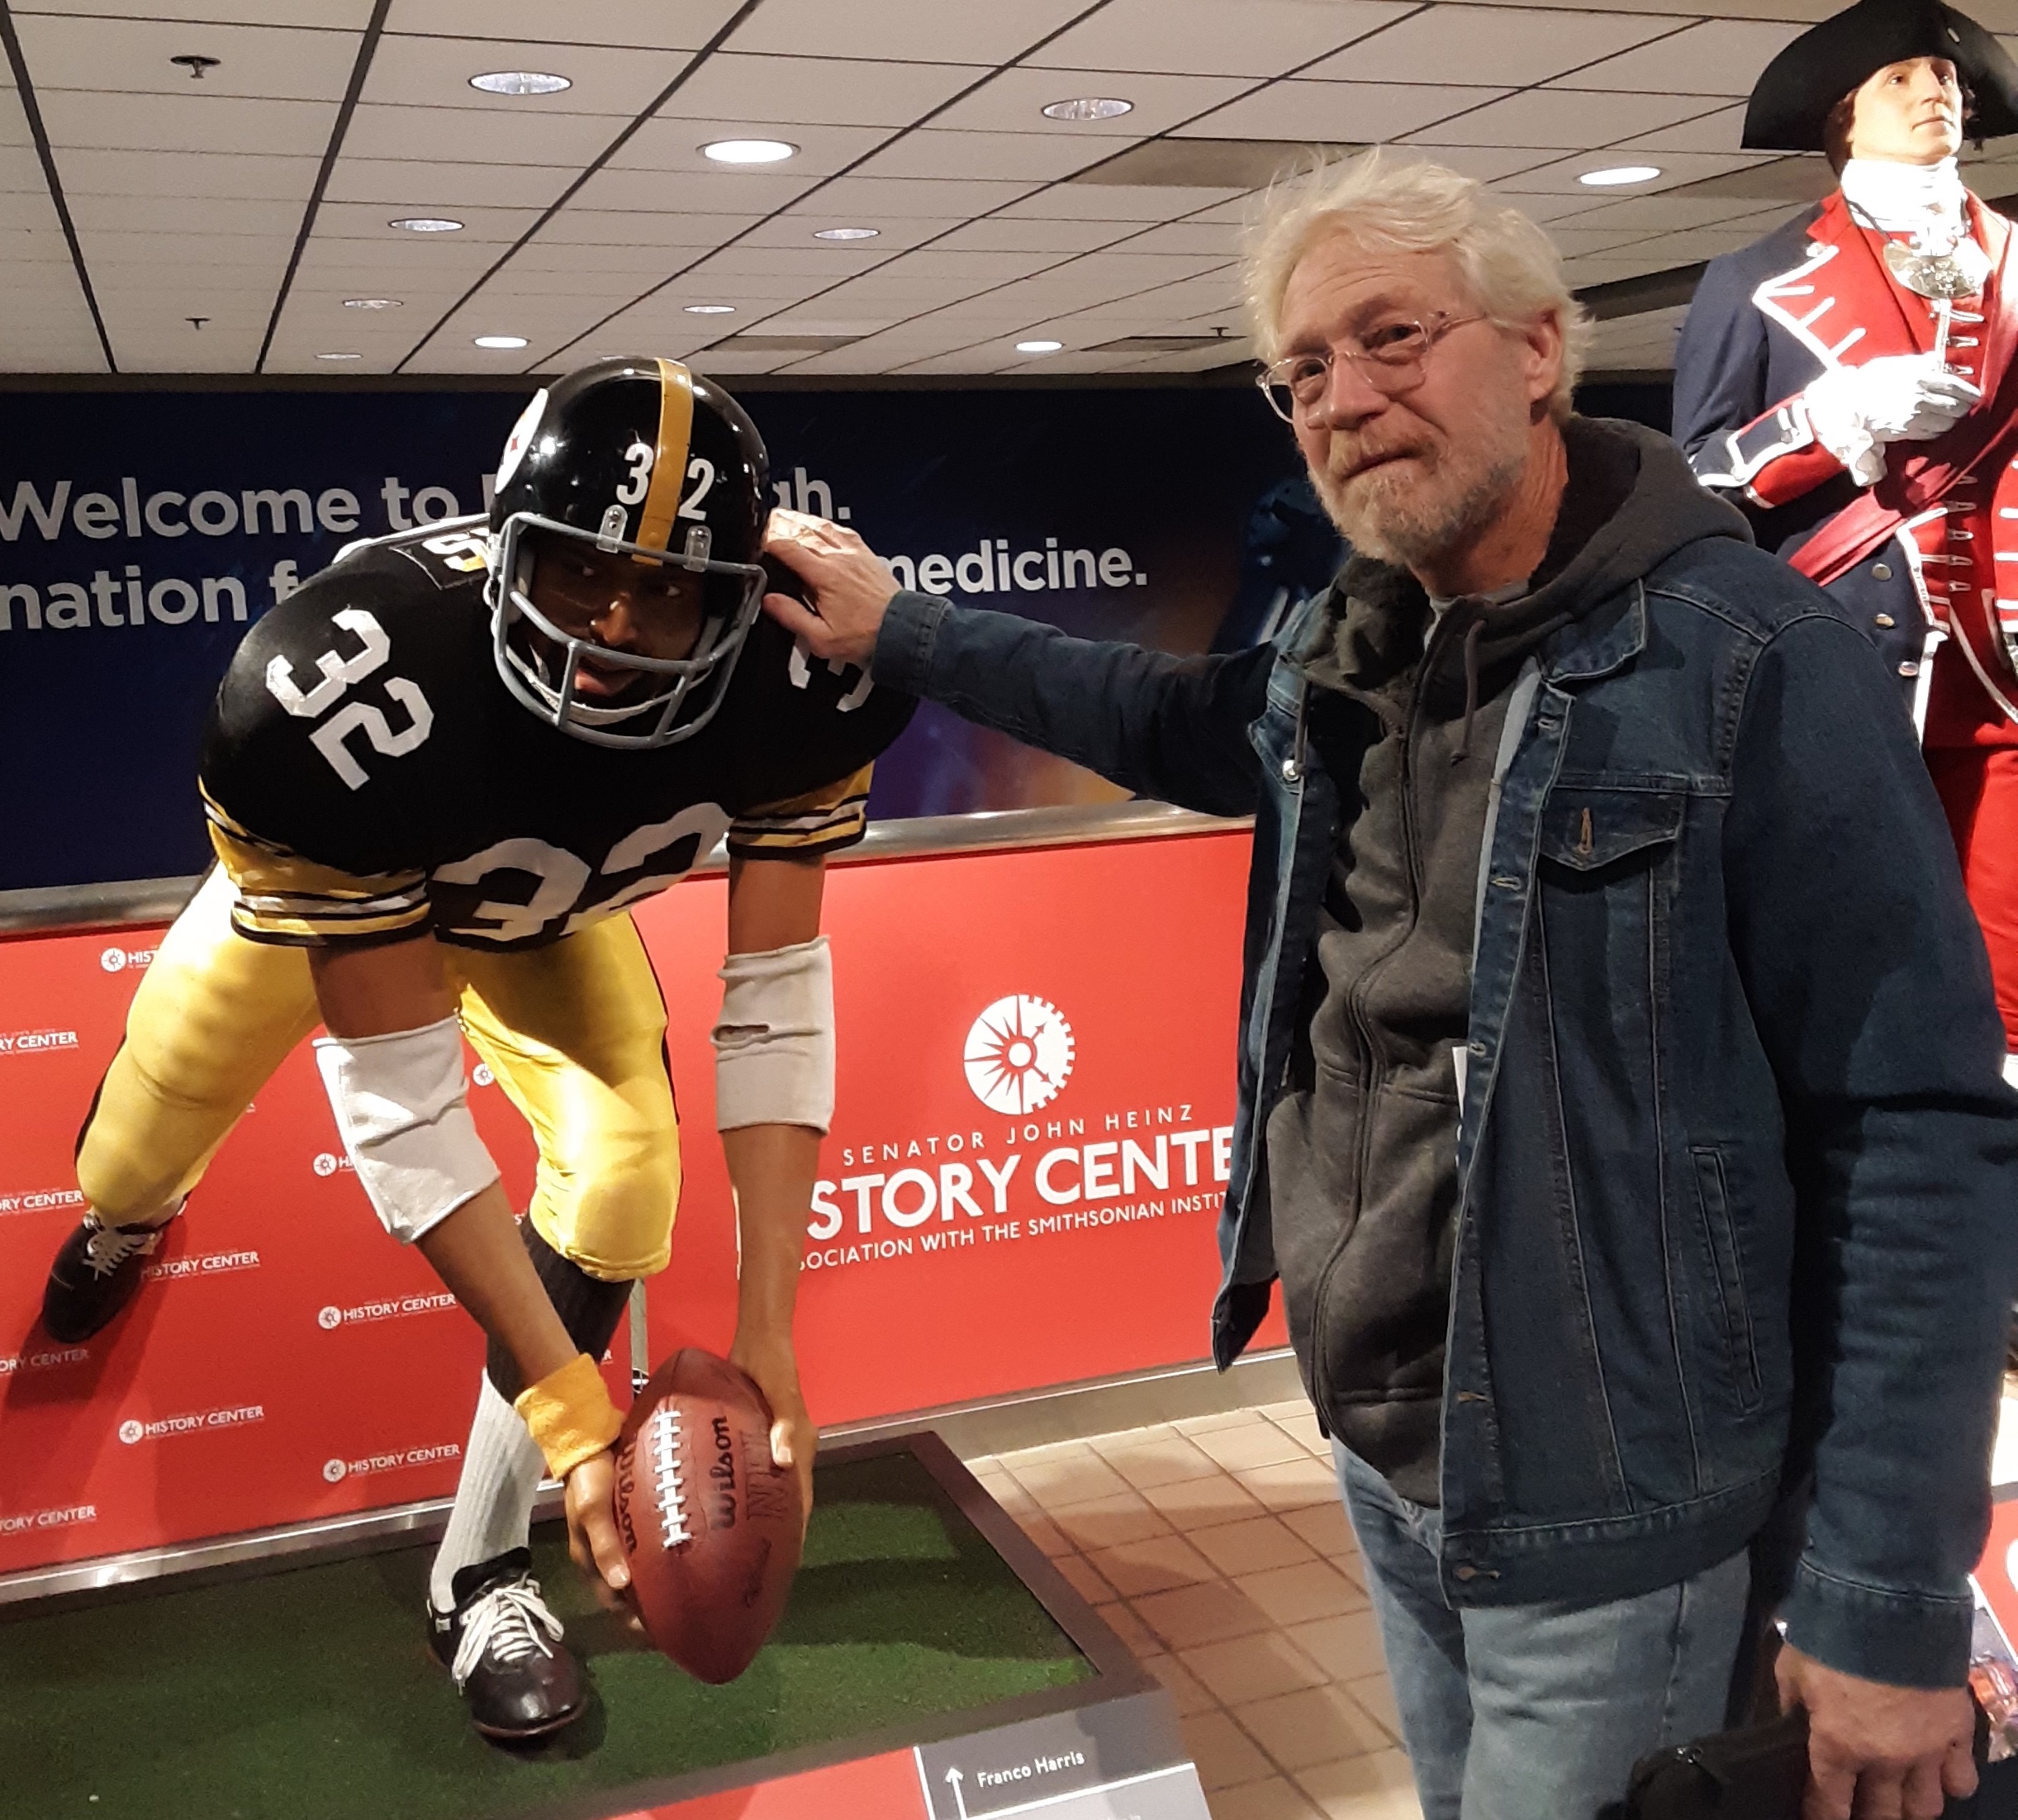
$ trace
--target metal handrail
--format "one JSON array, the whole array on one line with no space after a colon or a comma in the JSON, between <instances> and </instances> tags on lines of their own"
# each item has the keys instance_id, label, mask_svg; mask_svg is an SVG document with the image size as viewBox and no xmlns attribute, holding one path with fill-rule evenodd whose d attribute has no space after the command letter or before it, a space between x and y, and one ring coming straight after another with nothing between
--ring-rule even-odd
<instances>
[{"instance_id":1,"label":"metal handrail","mask_svg":"<svg viewBox=\"0 0 2018 1820\"><path fill-rule=\"evenodd\" d=\"M1132 801L905 819L875 824L862 843L835 856L833 863L865 863L962 853L1178 836L1235 830L1251 826L1251 818L1222 819L1153 802ZM0 936L77 932L172 921L193 894L202 874L42 889L0 891ZM693 868L697 874L726 870L728 856L719 844Z\"/></svg>"}]
</instances>

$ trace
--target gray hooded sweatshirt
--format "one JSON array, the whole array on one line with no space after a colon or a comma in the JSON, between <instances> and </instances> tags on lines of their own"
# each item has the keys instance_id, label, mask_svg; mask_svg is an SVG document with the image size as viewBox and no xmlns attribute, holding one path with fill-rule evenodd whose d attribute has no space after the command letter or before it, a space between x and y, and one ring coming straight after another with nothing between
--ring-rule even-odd
<instances>
[{"instance_id":1,"label":"gray hooded sweatshirt","mask_svg":"<svg viewBox=\"0 0 2018 1820\"><path fill-rule=\"evenodd\" d=\"M1307 1033L1266 1129L1273 1233L1292 1338L1324 1426L1416 1503L1438 1504L1445 1347L1458 1197L1455 1048L1466 1041L1479 857L1508 699L1525 659L1550 637L1696 539L1749 535L1735 511L1704 492L1671 441L1631 423L1574 418L1565 428L1569 479L1548 552L1526 591L1509 601L1460 598L1435 616L1422 587L1408 573L1355 556L1333 586L1324 621L1305 644L1309 737L1339 784L1341 827L1306 988Z\"/></svg>"}]
</instances>

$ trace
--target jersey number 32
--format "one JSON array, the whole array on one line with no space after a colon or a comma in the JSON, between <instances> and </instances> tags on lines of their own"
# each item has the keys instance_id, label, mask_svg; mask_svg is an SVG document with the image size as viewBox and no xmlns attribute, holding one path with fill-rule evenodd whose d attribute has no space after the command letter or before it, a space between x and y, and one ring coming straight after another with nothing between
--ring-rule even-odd
<instances>
[{"instance_id":1,"label":"jersey number 32","mask_svg":"<svg viewBox=\"0 0 2018 1820\"><path fill-rule=\"evenodd\" d=\"M309 734L311 741L349 788L354 791L366 784L368 773L344 742L361 731L373 750L387 757L403 757L424 744L433 728L434 712L419 687L406 677L387 677L380 683L387 696L408 715L408 725L396 734L379 707L354 700L338 706L349 687L379 671L390 654L390 640L375 617L365 610L348 607L334 614L332 624L358 638L361 648L347 658L333 650L322 653L315 661L321 679L304 692L297 681L290 658L278 654L268 662L264 678L267 689L290 715L312 720L336 709Z\"/></svg>"}]
</instances>

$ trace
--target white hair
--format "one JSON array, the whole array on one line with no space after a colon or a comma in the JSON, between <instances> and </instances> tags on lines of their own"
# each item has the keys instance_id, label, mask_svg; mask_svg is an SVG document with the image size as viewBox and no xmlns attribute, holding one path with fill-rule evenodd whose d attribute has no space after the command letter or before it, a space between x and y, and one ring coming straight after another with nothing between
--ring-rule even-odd
<instances>
[{"instance_id":1,"label":"white hair","mask_svg":"<svg viewBox=\"0 0 2018 1820\"><path fill-rule=\"evenodd\" d=\"M1563 335L1562 373L1548 407L1559 423L1570 414L1573 389L1582 373L1593 333L1592 322L1566 284L1560 254L1540 226L1515 208L1497 206L1479 183L1433 162L1399 162L1376 148L1349 161L1317 168L1270 187L1244 261L1246 300L1254 345L1265 364L1279 357L1282 301L1297 265L1318 242L1337 236L1372 254L1445 252L1451 256L1474 306L1497 323L1515 328L1552 314Z\"/></svg>"}]
</instances>

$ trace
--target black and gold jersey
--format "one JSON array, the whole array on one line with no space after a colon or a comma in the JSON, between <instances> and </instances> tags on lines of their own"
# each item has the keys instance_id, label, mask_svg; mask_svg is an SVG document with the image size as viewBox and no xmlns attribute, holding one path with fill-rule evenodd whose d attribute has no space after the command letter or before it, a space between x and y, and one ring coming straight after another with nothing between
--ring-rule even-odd
<instances>
[{"instance_id":1,"label":"black and gold jersey","mask_svg":"<svg viewBox=\"0 0 2018 1820\"><path fill-rule=\"evenodd\" d=\"M425 929L450 943L504 949L548 943L675 882L725 835L731 853L750 858L830 853L862 837L871 763L907 725L915 702L805 654L775 622L760 615L742 653L720 712L691 739L652 751L615 750L580 741L539 720L500 682L492 653L482 520L426 527L350 551L258 621L242 643L220 688L205 732L200 777L213 845L239 890L234 926L253 940L303 945L388 939Z\"/></svg>"}]
</instances>

